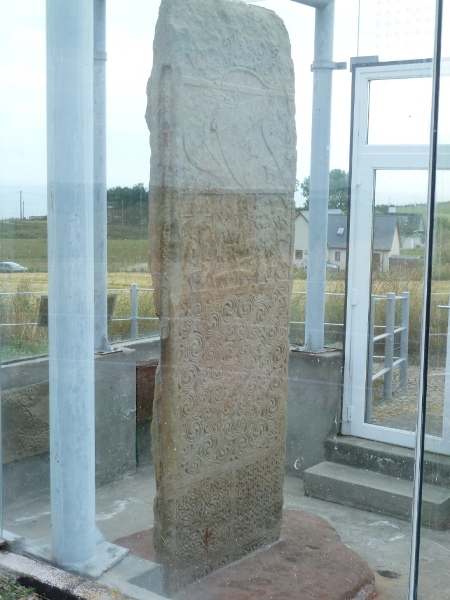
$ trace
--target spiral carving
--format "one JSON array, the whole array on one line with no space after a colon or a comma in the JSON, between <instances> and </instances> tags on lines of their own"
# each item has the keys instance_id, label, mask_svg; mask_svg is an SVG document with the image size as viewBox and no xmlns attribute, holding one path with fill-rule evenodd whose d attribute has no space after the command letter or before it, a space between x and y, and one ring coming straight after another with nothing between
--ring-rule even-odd
<instances>
[{"instance_id":1,"label":"spiral carving","mask_svg":"<svg viewBox=\"0 0 450 600\"><path fill-rule=\"evenodd\" d=\"M177 377L180 399L180 415L183 425L181 429L183 451L180 455L179 465L186 474L199 474L206 468L239 458L257 449L267 448L278 441L283 432L285 387L283 383L287 375L287 323L283 316L287 308L283 293L277 289L266 292L228 295L224 297L205 296L186 301L181 308L178 336L174 342L177 349ZM281 423L276 419L281 414Z\"/></svg>"}]
</instances>

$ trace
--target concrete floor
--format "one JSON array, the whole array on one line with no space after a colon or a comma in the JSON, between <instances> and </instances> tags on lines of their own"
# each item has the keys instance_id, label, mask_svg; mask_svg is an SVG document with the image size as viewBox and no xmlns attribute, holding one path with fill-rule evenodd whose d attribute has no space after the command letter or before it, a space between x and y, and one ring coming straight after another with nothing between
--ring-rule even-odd
<instances>
[{"instance_id":1,"label":"concrete floor","mask_svg":"<svg viewBox=\"0 0 450 600\"><path fill-rule=\"evenodd\" d=\"M395 519L310 498L304 495L302 480L286 476L284 488L285 508L308 511L327 519L338 532L343 542L364 558L375 573L378 596L378 600L407 600L410 545L410 523ZM135 475L97 489L97 524L105 539L109 541L151 528L153 524L152 506L155 490L153 467L141 467ZM435 531L422 529L419 599L448 600L450 596L450 531ZM17 502L4 510L4 528L37 545L48 543L50 531L50 510L48 496ZM124 563L112 569L107 576L103 576L100 581L114 586L134 574L137 578L148 567L139 560L128 556ZM139 599L148 600L160 597L136 585L130 586L124 585L122 591Z\"/></svg>"}]
</instances>

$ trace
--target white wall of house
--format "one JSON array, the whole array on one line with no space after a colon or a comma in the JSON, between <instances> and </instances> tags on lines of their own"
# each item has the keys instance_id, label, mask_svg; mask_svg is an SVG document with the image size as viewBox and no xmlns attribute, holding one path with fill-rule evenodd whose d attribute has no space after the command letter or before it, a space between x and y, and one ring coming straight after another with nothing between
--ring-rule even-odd
<instances>
[{"instance_id":1,"label":"white wall of house","mask_svg":"<svg viewBox=\"0 0 450 600\"><path fill-rule=\"evenodd\" d=\"M336 264L341 270L345 270L346 266L346 256L347 250L340 248L328 248L328 252L327 259L328 262Z\"/></svg>"},{"instance_id":2,"label":"white wall of house","mask_svg":"<svg viewBox=\"0 0 450 600\"><path fill-rule=\"evenodd\" d=\"M412 249L420 247L424 247L424 242L422 241L422 237L418 235L413 235L415 236L409 236L404 238L401 245L402 249Z\"/></svg>"},{"instance_id":3,"label":"white wall of house","mask_svg":"<svg viewBox=\"0 0 450 600\"><path fill-rule=\"evenodd\" d=\"M389 269L389 257L392 253L388 251L380 251L382 252L377 252L381 255L380 270L383 272L387 272Z\"/></svg>"},{"instance_id":4,"label":"white wall of house","mask_svg":"<svg viewBox=\"0 0 450 600\"><path fill-rule=\"evenodd\" d=\"M390 250L386 251L380 252L381 256L381 272L389 272L389 258L392 254L396 255L400 254L400 247L401 249L399 231L397 226L394 233L392 245Z\"/></svg>"},{"instance_id":5,"label":"white wall of house","mask_svg":"<svg viewBox=\"0 0 450 600\"><path fill-rule=\"evenodd\" d=\"M402 242L402 249L412 249L415 247L414 242L415 242L415 238L412 236L407 236L409 237L405 237Z\"/></svg>"},{"instance_id":6,"label":"white wall of house","mask_svg":"<svg viewBox=\"0 0 450 600\"><path fill-rule=\"evenodd\" d=\"M308 238L308 222L306 218L299 212L295 220L294 239L294 253L293 260L294 264L298 267L303 267L303 261L307 258Z\"/></svg>"}]
</instances>

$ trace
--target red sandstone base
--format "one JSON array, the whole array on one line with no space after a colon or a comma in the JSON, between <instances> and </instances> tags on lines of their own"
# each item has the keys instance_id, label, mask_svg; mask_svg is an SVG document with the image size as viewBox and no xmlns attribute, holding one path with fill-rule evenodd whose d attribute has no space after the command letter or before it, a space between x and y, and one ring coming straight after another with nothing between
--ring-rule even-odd
<instances>
[{"instance_id":1,"label":"red sandstone base","mask_svg":"<svg viewBox=\"0 0 450 600\"><path fill-rule=\"evenodd\" d=\"M175 595L174 600L367 600L374 595L374 575L364 560L342 543L336 531L326 520L302 511L284 510L283 515L283 525L280 541L268 547L261 549L189 586ZM152 530L148 530L114 541L118 545L129 548L131 553L142 558L153 560Z\"/></svg>"}]
</instances>

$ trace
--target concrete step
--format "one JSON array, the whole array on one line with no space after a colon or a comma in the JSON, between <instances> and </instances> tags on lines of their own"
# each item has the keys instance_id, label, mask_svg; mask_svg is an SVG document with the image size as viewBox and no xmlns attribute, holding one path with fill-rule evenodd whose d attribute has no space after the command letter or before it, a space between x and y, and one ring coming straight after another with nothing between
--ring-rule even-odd
<instances>
[{"instance_id":1,"label":"concrete step","mask_svg":"<svg viewBox=\"0 0 450 600\"><path fill-rule=\"evenodd\" d=\"M367 470L394 477L412 481L414 469L414 450L394 445L348 436L334 436L325 442L325 457L327 461L338 463ZM450 457L429 452L425 452L424 459L424 482L431 484L450 488Z\"/></svg>"},{"instance_id":2,"label":"concrete step","mask_svg":"<svg viewBox=\"0 0 450 600\"><path fill-rule=\"evenodd\" d=\"M305 494L312 497L360 509L387 515L406 520L411 520L413 486L412 482L374 472L341 464L328 462L322 462L308 469L304 473ZM450 524L450 489L424 484L423 489L422 520L423 525L435 529L447 529Z\"/></svg>"}]
</instances>

